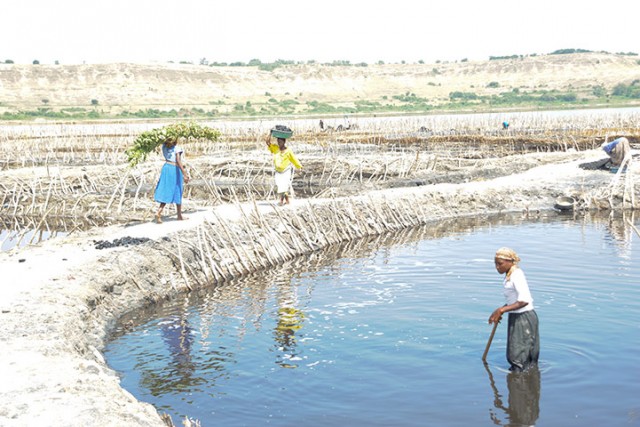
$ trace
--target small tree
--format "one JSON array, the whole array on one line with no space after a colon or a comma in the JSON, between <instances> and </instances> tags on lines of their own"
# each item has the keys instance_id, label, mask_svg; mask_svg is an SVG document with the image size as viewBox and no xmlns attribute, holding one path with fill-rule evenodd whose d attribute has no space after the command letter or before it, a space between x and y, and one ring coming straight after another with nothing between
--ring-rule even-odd
<instances>
[{"instance_id":1,"label":"small tree","mask_svg":"<svg viewBox=\"0 0 640 427\"><path fill-rule=\"evenodd\" d=\"M597 85L592 88L592 94L597 97L605 97L607 94L607 92L604 86L602 85Z\"/></svg>"},{"instance_id":2,"label":"small tree","mask_svg":"<svg viewBox=\"0 0 640 427\"><path fill-rule=\"evenodd\" d=\"M37 65L41 63L37 60L33 60L33 65Z\"/></svg>"},{"instance_id":3,"label":"small tree","mask_svg":"<svg viewBox=\"0 0 640 427\"><path fill-rule=\"evenodd\" d=\"M100 102L96 99L92 99L91 101L91 105L93 106L97 106L99 103Z\"/></svg>"}]
</instances>

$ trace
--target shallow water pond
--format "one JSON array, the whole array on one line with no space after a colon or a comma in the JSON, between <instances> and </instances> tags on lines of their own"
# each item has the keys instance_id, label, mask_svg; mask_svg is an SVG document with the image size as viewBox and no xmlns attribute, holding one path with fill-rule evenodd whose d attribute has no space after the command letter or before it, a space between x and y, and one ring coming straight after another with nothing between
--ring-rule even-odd
<instances>
[{"instance_id":1,"label":"shallow water pond","mask_svg":"<svg viewBox=\"0 0 640 427\"><path fill-rule=\"evenodd\" d=\"M69 233L46 230L27 229L21 230L12 230L0 228L0 252L4 251L8 251L14 248L19 248L36 243L40 243L54 237L62 237L67 235Z\"/></svg>"},{"instance_id":2,"label":"shallow water pond","mask_svg":"<svg viewBox=\"0 0 640 427\"><path fill-rule=\"evenodd\" d=\"M616 426L640 424L640 290L640 239L627 218L561 216L550 213L531 218L508 216L468 219L428 226L335 247L285 265L277 271L247 277L124 318L105 351L108 364L120 373L123 386L137 397L170 414L176 423L186 415L201 421L203 426L339 426L458 426L509 425ZM508 373L505 357L506 321L499 326L485 365L480 361L492 328L486 322L492 310L503 304L500 275L494 270L493 255L499 246L512 246L521 256L540 320L541 350L539 369L523 374Z\"/></svg>"}]
</instances>

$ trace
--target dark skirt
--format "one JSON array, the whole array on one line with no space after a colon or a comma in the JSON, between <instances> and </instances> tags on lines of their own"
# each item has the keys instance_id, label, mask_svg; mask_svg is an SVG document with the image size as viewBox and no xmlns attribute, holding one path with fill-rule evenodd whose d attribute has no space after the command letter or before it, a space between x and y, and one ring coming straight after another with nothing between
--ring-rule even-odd
<instances>
[{"instance_id":1,"label":"dark skirt","mask_svg":"<svg viewBox=\"0 0 640 427\"><path fill-rule=\"evenodd\" d=\"M509 370L518 372L523 371L533 365L537 365L540 348L539 336L538 317L534 309L523 313L509 313L508 324L507 351L507 359L511 366Z\"/></svg>"},{"instance_id":2,"label":"dark skirt","mask_svg":"<svg viewBox=\"0 0 640 427\"><path fill-rule=\"evenodd\" d=\"M161 171L160 177L155 190L154 199L156 202L170 204L182 204L183 184L183 175L181 170L178 166L167 163L166 162Z\"/></svg>"}]
</instances>

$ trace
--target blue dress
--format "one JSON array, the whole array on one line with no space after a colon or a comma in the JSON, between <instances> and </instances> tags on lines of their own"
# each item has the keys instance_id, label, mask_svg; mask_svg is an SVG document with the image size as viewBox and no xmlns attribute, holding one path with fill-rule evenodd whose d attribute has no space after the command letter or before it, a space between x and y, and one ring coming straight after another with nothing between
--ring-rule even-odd
<instances>
[{"instance_id":1,"label":"blue dress","mask_svg":"<svg viewBox=\"0 0 640 427\"><path fill-rule=\"evenodd\" d=\"M162 149L165 160L173 163L165 163L162 168L159 180L156 187L154 195L154 200L159 203L174 204L181 204L183 191L183 173L179 166L175 164L176 160L176 153L182 154L183 150L178 146L168 147L163 144Z\"/></svg>"}]
</instances>

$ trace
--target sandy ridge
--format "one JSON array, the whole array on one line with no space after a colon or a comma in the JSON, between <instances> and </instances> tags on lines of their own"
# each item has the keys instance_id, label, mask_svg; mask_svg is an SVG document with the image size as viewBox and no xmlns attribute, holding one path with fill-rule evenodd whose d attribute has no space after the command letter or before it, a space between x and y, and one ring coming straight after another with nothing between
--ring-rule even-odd
<instances>
[{"instance_id":1,"label":"sandy ridge","mask_svg":"<svg viewBox=\"0 0 640 427\"><path fill-rule=\"evenodd\" d=\"M313 64L287 65L268 72L254 67L215 67L187 64L119 64L50 65L0 64L0 112L24 109L81 107L90 110L135 111L148 108L171 109L198 107L208 110L230 108L237 104L269 105L270 99L295 101L301 104L313 101L332 103L352 103L358 100L389 102L396 96L411 93L435 103L447 101L452 91L472 92L481 95L495 95L515 89L526 92L538 89L566 91L577 91L580 95L591 96L593 86L602 85L609 91L618 83L630 84L640 73L639 57L597 53L582 53L566 55L542 55L511 59L447 63L417 64L371 64L366 67ZM488 86L491 82L499 83L497 87Z\"/></svg>"}]
</instances>

